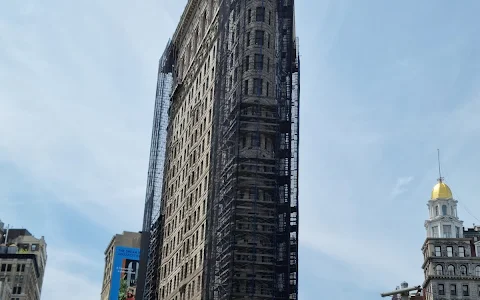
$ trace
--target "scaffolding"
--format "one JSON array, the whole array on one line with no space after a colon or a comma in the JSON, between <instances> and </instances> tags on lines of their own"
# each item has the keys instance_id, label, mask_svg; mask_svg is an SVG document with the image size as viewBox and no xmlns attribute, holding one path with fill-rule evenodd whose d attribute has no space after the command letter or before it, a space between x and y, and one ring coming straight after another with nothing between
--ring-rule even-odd
<instances>
[{"instance_id":1,"label":"scaffolding","mask_svg":"<svg viewBox=\"0 0 480 300\"><path fill-rule=\"evenodd\" d=\"M170 97L174 81L173 74L174 57L173 52L174 46L169 42L159 62L156 96L153 123L150 155L148 172L141 245L140 266L137 288L137 299L151 300L158 299L158 279L161 253L163 221L161 216L164 169L168 168L165 164L167 154L166 150L169 119Z\"/></svg>"},{"instance_id":2,"label":"scaffolding","mask_svg":"<svg viewBox=\"0 0 480 300\"><path fill-rule=\"evenodd\" d=\"M299 132L299 63L294 28L294 0L261 1L225 0L220 5L218 20L219 25L217 63L215 85L214 120L211 157L207 228L203 292L202 297L206 300L255 299L298 299L298 154ZM269 29L265 17L266 8L273 9L275 16L274 28ZM264 63L264 55L273 57L272 73ZM269 31L275 34L275 46L271 51ZM252 26L252 8L256 13L255 17L261 21ZM269 93L269 82L273 78L274 92ZM255 32L255 39L251 39L251 32ZM268 35L268 48L265 41Z\"/></svg>"}]
</instances>

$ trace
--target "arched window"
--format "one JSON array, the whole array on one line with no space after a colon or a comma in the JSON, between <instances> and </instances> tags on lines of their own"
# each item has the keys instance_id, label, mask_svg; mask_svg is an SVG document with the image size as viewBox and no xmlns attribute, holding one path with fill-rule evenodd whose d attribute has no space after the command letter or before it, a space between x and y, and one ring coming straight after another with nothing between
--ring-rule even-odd
<instances>
[{"instance_id":1,"label":"arched window","mask_svg":"<svg viewBox=\"0 0 480 300\"><path fill-rule=\"evenodd\" d=\"M442 207L442 215L447 215L447 207L448 206L444 205Z\"/></svg>"},{"instance_id":2,"label":"arched window","mask_svg":"<svg viewBox=\"0 0 480 300\"><path fill-rule=\"evenodd\" d=\"M441 265L437 265L436 268L436 275L443 275L443 267Z\"/></svg>"},{"instance_id":3,"label":"arched window","mask_svg":"<svg viewBox=\"0 0 480 300\"><path fill-rule=\"evenodd\" d=\"M475 276L479 276L480 278L480 266L476 266L475 271Z\"/></svg>"},{"instance_id":4,"label":"arched window","mask_svg":"<svg viewBox=\"0 0 480 300\"><path fill-rule=\"evenodd\" d=\"M463 275L467 275L467 267L463 265L461 266L460 267L460 274Z\"/></svg>"},{"instance_id":5,"label":"arched window","mask_svg":"<svg viewBox=\"0 0 480 300\"><path fill-rule=\"evenodd\" d=\"M448 275L455 275L455 267L453 265L449 265L447 271Z\"/></svg>"},{"instance_id":6,"label":"arched window","mask_svg":"<svg viewBox=\"0 0 480 300\"><path fill-rule=\"evenodd\" d=\"M435 216L438 216L439 214L439 207L437 206L435 206Z\"/></svg>"}]
</instances>

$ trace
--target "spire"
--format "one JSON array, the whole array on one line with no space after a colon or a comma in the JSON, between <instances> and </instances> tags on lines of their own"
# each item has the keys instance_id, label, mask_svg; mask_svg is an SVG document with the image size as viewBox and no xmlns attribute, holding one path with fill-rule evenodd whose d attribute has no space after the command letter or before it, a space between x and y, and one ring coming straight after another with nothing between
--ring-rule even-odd
<instances>
[{"instance_id":1,"label":"spire","mask_svg":"<svg viewBox=\"0 0 480 300\"><path fill-rule=\"evenodd\" d=\"M438 181L441 183L442 183L444 178L442 177L441 170L440 154L440 150L438 149L437 150L438 169L439 175Z\"/></svg>"}]
</instances>

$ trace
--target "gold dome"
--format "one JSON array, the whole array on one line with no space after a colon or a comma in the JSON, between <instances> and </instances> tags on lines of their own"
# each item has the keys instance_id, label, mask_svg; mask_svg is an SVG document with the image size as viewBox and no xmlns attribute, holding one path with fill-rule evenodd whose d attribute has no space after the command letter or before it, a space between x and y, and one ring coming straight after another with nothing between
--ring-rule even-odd
<instances>
[{"instance_id":1,"label":"gold dome","mask_svg":"<svg viewBox=\"0 0 480 300\"><path fill-rule=\"evenodd\" d=\"M431 194L431 199L433 200L441 198L442 199L452 199L453 197L451 190L447 184L445 184L442 180L438 180L440 181L434 186L432 191Z\"/></svg>"}]
</instances>

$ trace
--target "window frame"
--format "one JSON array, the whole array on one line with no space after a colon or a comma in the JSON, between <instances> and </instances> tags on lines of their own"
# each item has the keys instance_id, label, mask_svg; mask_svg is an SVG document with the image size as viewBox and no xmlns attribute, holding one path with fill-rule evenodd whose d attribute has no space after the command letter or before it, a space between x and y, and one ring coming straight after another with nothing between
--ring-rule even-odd
<instances>
[{"instance_id":1,"label":"window frame","mask_svg":"<svg viewBox=\"0 0 480 300\"><path fill-rule=\"evenodd\" d=\"M455 275L455 266L453 265L448 265L447 270L447 274L450 275Z\"/></svg>"},{"instance_id":2,"label":"window frame","mask_svg":"<svg viewBox=\"0 0 480 300\"><path fill-rule=\"evenodd\" d=\"M450 284L450 294L456 296L457 294L457 285L455 284Z\"/></svg>"},{"instance_id":3,"label":"window frame","mask_svg":"<svg viewBox=\"0 0 480 300\"><path fill-rule=\"evenodd\" d=\"M469 296L469 285L462 285L462 295L465 296Z\"/></svg>"},{"instance_id":4,"label":"window frame","mask_svg":"<svg viewBox=\"0 0 480 300\"><path fill-rule=\"evenodd\" d=\"M255 53L254 56L254 69L257 70L263 71L264 67L264 54Z\"/></svg>"},{"instance_id":5,"label":"window frame","mask_svg":"<svg viewBox=\"0 0 480 300\"><path fill-rule=\"evenodd\" d=\"M465 254L465 247L463 246L459 246L458 256L461 257L466 257Z\"/></svg>"},{"instance_id":6,"label":"window frame","mask_svg":"<svg viewBox=\"0 0 480 300\"><path fill-rule=\"evenodd\" d=\"M438 275L443 275L444 271L443 273L443 266L439 264L438 263L435 267L435 274Z\"/></svg>"},{"instance_id":7,"label":"window frame","mask_svg":"<svg viewBox=\"0 0 480 300\"><path fill-rule=\"evenodd\" d=\"M437 290L438 288L438 294L441 295L445 295L445 288L444 284L438 284Z\"/></svg>"},{"instance_id":8,"label":"window frame","mask_svg":"<svg viewBox=\"0 0 480 300\"><path fill-rule=\"evenodd\" d=\"M453 257L453 246L447 246L447 257Z\"/></svg>"},{"instance_id":9,"label":"window frame","mask_svg":"<svg viewBox=\"0 0 480 300\"><path fill-rule=\"evenodd\" d=\"M254 39L256 47L257 46L261 46L263 47L265 43L265 31L263 30L255 30L255 35Z\"/></svg>"},{"instance_id":10,"label":"window frame","mask_svg":"<svg viewBox=\"0 0 480 300\"><path fill-rule=\"evenodd\" d=\"M253 94L256 96L262 96L263 94L263 79L261 78L253 78Z\"/></svg>"},{"instance_id":11,"label":"window frame","mask_svg":"<svg viewBox=\"0 0 480 300\"><path fill-rule=\"evenodd\" d=\"M257 6L255 10L255 21L258 22L265 22L266 12L265 6Z\"/></svg>"}]
</instances>

